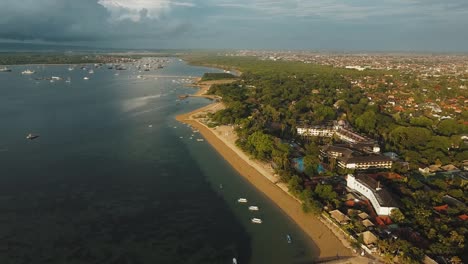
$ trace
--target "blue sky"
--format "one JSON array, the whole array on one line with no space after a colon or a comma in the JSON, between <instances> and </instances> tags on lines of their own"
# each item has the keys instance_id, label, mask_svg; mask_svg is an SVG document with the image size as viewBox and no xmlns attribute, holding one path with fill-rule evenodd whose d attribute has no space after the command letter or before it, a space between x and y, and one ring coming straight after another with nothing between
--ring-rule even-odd
<instances>
[{"instance_id":1,"label":"blue sky","mask_svg":"<svg viewBox=\"0 0 468 264\"><path fill-rule=\"evenodd\" d=\"M468 0L446 0L442 1L428 0L21 0L0 0L0 41L19 41L135 48L197 48L272 49L298 49L352 51L417 51L468 52Z\"/></svg>"}]
</instances>

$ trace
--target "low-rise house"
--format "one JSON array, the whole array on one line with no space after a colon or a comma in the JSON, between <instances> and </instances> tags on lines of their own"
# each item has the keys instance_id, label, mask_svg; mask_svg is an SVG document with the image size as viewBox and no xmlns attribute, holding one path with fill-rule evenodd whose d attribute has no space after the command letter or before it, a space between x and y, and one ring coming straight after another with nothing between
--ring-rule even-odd
<instances>
[{"instance_id":1,"label":"low-rise house","mask_svg":"<svg viewBox=\"0 0 468 264\"><path fill-rule=\"evenodd\" d=\"M366 219L360 222L364 225L362 226L365 226L367 228L374 226L374 224L368 219Z\"/></svg>"},{"instance_id":2,"label":"low-rise house","mask_svg":"<svg viewBox=\"0 0 468 264\"><path fill-rule=\"evenodd\" d=\"M339 223L343 225L348 223L350 220L351 219L340 211L338 210L334 210L329 212L331 217L337 221Z\"/></svg>"},{"instance_id":3,"label":"low-rise house","mask_svg":"<svg viewBox=\"0 0 468 264\"><path fill-rule=\"evenodd\" d=\"M357 215L363 220L370 218L369 217L369 215L367 213L363 212L362 212Z\"/></svg>"},{"instance_id":4,"label":"low-rise house","mask_svg":"<svg viewBox=\"0 0 468 264\"><path fill-rule=\"evenodd\" d=\"M388 191L382 188L381 183L366 175L360 174L355 176L352 174L347 174L347 187L365 196L369 200L377 214L386 216L390 215L392 210L397 208L398 205L396 201Z\"/></svg>"},{"instance_id":5,"label":"low-rise house","mask_svg":"<svg viewBox=\"0 0 468 264\"><path fill-rule=\"evenodd\" d=\"M371 245L372 244L376 244L378 240L377 236L373 234L373 233L369 231L366 231L362 233L361 234L363 241L363 243L367 246Z\"/></svg>"},{"instance_id":6,"label":"low-rise house","mask_svg":"<svg viewBox=\"0 0 468 264\"><path fill-rule=\"evenodd\" d=\"M440 167L442 170L450 172L451 171L459 171L459 169L455 166L453 164L450 164Z\"/></svg>"}]
</instances>

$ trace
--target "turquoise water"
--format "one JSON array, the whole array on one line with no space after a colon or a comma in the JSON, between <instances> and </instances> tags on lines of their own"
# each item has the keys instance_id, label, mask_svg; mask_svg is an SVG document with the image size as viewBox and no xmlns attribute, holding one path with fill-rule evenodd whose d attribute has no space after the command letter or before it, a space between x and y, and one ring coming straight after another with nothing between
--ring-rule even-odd
<instances>
[{"instance_id":1,"label":"turquoise water","mask_svg":"<svg viewBox=\"0 0 468 264\"><path fill-rule=\"evenodd\" d=\"M309 263L318 252L311 252L312 243L287 216L232 169L208 143L189 139L193 131L173 119L176 114L189 111L207 104L207 100L194 97L179 103L176 96L195 91L181 83L182 79L218 70L189 66L173 58L171 63L162 70L138 73L134 68L126 71L115 71L104 68L94 69L94 75L79 69L68 71L68 66L12 66L13 72L0 74L0 263L231 263L234 256L241 263ZM253 213L247 210L248 205L236 203L239 197L247 197L250 203L260 207L260 212ZM63 76L61 81L34 80L36 77ZM250 224L250 217L262 217L263 225ZM28 133L40 134L39 138L31 141L24 139ZM36 70L35 75L20 75L24 69ZM286 234L291 234L294 243L287 245ZM146 78L136 78L140 74ZM65 82L69 76L71 83Z\"/></svg>"}]
</instances>

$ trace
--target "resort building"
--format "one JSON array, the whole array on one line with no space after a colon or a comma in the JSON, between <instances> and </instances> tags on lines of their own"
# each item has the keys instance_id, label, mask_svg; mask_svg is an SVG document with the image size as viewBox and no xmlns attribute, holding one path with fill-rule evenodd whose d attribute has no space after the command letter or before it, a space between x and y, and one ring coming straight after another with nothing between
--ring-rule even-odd
<instances>
[{"instance_id":1,"label":"resort building","mask_svg":"<svg viewBox=\"0 0 468 264\"><path fill-rule=\"evenodd\" d=\"M335 159L340 158L347 158L352 156L353 152L352 150L348 148L330 145L326 145L320 149L320 156L322 160L326 157Z\"/></svg>"},{"instance_id":2,"label":"resort building","mask_svg":"<svg viewBox=\"0 0 468 264\"><path fill-rule=\"evenodd\" d=\"M341 140L347 143L352 144L366 144L375 145L376 142L373 140L357 133L353 131L348 127L344 121L334 121L333 124L321 126L300 126L296 128L297 134L303 136L326 137L331 137L335 136Z\"/></svg>"},{"instance_id":3,"label":"resort building","mask_svg":"<svg viewBox=\"0 0 468 264\"><path fill-rule=\"evenodd\" d=\"M338 166L341 168L352 169L356 170L379 169L389 169L392 167L393 161L388 157L380 155L371 155L373 156L350 157L351 158L338 159Z\"/></svg>"},{"instance_id":4,"label":"resort building","mask_svg":"<svg viewBox=\"0 0 468 264\"><path fill-rule=\"evenodd\" d=\"M388 191L387 191L381 186L379 182L368 176L359 174L355 176L352 174L347 174L347 187L352 190L357 192L365 197L369 200L377 214L378 215L383 215L387 216L390 215L392 210L398 208L397 203Z\"/></svg>"},{"instance_id":5,"label":"resort building","mask_svg":"<svg viewBox=\"0 0 468 264\"><path fill-rule=\"evenodd\" d=\"M320 148L320 158L323 162L326 159L336 159L338 167L345 169L363 170L372 169L387 169L391 168L393 164L393 160L389 157L373 153L365 155L358 151L353 151L352 149L345 147L329 145Z\"/></svg>"},{"instance_id":6,"label":"resort building","mask_svg":"<svg viewBox=\"0 0 468 264\"><path fill-rule=\"evenodd\" d=\"M335 131L336 130L332 127L328 126L314 126L312 127L298 127L297 130L298 135L305 136L328 137L332 137L334 135Z\"/></svg>"},{"instance_id":7,"label":"resort building","mask_svg":"<svg viewBox=\"0 0 468 264\"><path fill-rule=\"evenodd\" d=\"M375 143L375 141L364 136L358 134L348 129L343 128L339 126L336 130L335 135L341 140L347 143L355 144L356 143Z\"/></svg>"}]
</instances>

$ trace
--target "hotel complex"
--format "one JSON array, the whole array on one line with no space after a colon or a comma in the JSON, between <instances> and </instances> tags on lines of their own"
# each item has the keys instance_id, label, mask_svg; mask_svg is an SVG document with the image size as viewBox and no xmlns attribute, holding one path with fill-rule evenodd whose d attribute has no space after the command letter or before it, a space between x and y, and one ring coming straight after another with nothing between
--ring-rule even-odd
<instances>
[{"instance_id":1,"label":"hotel complex","mask_svg":"<svg viewBox=\"0 0 468 264\"><path fill-rule=\"evenodd\" d=\"M370 177L366 175L357 175L347 174L347 187L352 190L357 192L365 197L369 200L377 214L378 215L383 215L387 216L390 215L392 210L397 208L397 203L390 193L384 189L379 182Z\"/></svg>"}]
</instances>

